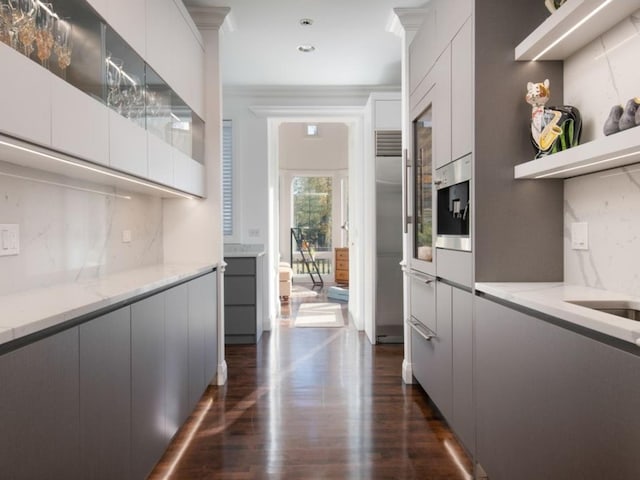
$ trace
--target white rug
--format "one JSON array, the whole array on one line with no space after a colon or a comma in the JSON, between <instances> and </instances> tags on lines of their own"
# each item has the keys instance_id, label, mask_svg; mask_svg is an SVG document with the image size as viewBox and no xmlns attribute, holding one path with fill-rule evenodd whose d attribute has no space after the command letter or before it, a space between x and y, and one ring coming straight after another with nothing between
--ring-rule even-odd
<instances>
[{"instance_id":1,"label":"white rug","mask_svg":"<svg viewBox=\"0 0 640 480\"><path fill-rule=\"evenodd\" d=\"M317 297L318 292L312 290L308 287L301 285L292 284L292 288L291 297L294 298Z\"/></svg>"},{"instance_id":2,"label":"white rug","mask_svg":"<svg viewBox=\"0 0 640 480\"><path fill-rule=\"evenodd\" d=\"M294 322L294 327L342 327L344 324L341 305L334 303L303 303L300 306Z\"/></svg>"}]
</instances>

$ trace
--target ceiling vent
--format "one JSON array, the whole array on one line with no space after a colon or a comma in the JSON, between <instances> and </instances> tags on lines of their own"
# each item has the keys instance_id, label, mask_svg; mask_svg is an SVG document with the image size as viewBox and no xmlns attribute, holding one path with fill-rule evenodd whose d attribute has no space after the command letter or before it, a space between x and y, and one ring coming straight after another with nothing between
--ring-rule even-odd
<instances>
[{"instance_id":1,"label":"ceiling vent","mask_svg":"<svg viewBox=\"0 0 640 480\"><path fill-rule=\"evenodd\" d=\"M375 132L375 149L377 157L402 157L402 136L400 130L381 130Z\"/></svg>"}]
</instances>

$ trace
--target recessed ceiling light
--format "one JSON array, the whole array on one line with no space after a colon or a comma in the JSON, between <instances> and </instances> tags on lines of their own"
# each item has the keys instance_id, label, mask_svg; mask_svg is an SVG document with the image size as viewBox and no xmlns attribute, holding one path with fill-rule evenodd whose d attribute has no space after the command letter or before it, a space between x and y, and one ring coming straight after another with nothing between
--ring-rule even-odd
<instances>
[{"instance_id":1,"label":"recessed ceiling light","mask_svg":"<svg viewBox=\"0 0 640 480\"><path fill-rule=\"evenodd\" d=\"M303 18L298 22L303 26L310 26L313 24L313 20L309 18Z\"/></svg>"},{"instance_id":2,"label":"recessed ceiling light","mask_svg":"<svg viewBox=\"0 0 640 480\"><path fill-rule=\"evenodd\" d=\"M304 53L309 53L315 51L315 47L312 45L299 45L297 48L298 51Z\"/></svg>"}]
</instances>

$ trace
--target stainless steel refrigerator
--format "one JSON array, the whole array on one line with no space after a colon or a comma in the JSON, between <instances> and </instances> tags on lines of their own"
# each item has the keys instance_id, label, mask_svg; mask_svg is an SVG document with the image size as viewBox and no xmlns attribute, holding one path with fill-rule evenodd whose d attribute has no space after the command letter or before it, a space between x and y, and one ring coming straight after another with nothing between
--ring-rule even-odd
<instances>
[{"instance_id":1,"label":"stainless steel refrigerator","mask_svg":"<svg viewBox=\"0 0 640 480\"><path fill-rule=\"evenodd\" d=\"M388 132L376 132L376 157L375 161L376 183L376 264L375 329L376 343L401 343L403 339L402 299L403 295L402 273L400 265L402 258L402 180L401 136L399 130Z\"/></svg>"}]
</instances>

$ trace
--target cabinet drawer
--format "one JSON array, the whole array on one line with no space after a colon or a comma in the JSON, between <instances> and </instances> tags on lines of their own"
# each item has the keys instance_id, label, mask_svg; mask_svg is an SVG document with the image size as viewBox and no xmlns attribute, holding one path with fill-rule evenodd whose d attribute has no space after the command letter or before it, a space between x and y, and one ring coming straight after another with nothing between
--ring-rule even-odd
<instances>
[{"instance_id":1,"label":"cabinet drawer","mask_svg":"<svg viewBox=\"0 0 640 480\"><path fill-rule=\"evenodd\" d=\"M349 267L349 262L344 260L339 260L337 261L336 262L336 266L335 268L336 272L341 270L346 271L348 271Z\"/></svg>"},{"instance_id":2,"label":"cabinet drawer","mask_svg":"<svg viewBox=\"0 0 640 480\"><path fill-rule=\"evenodd\" d=\"M335 271L335 278L336 282L341 281L348 281L349 279L349 272L347 271Z\"/></svg>"},{"instance_id":3,"label":"cabinet drawer","mask_svg":"<svg viewBox=\"0 0 640 480\"><path fill-rule=\"evenodd\" d=\"M336 248L335 251L336 260L343 260L348 261L349 257L349 253L348 249L344 248Z\"/></svg>"},{"instance_id":4,"label":"cabinet drawer","mask_svg":"<svg viewBox=\"0 0 640 480\"><path fill-rule=\"evenodd\" d=\"M225 276L242 275L254 275L256 272L256 262L254 258L247 257L249 258L225 258L227 265L225 272Z\"/></svg>"},{"instance_id":5,"label":"cabinet drawer","mask_svg":"<svg viewBox=\"0 0 640 480\"><path fill-rule=\"evenodd\" d=\"M225 335L252 335L256 333L256 306L225 306Z\"/></svg>"},{"instance_id":6,"label":"cabinet drawer","mask_svg":"<svg viewBox=\"0 0 640 480\"><path fill-rule=\"evenodd\" d=\"M225 286L224 290L225 302L226 305L256 305L256 280L254 276L231 276L225 278Z\"/></svg>"},{"instance_id":7,"label":"cabinet drawer","mask_svg":"<svg viewBox=\"0 0 640 480\"><path fill-rule=\"evenodd\" d=\"M435 294L436 283L433 277L426 275L413 272L409 273L410 289L410 306L411 316L420 322L435 333L437 333Z\"/></svg>"}]
</instances>

